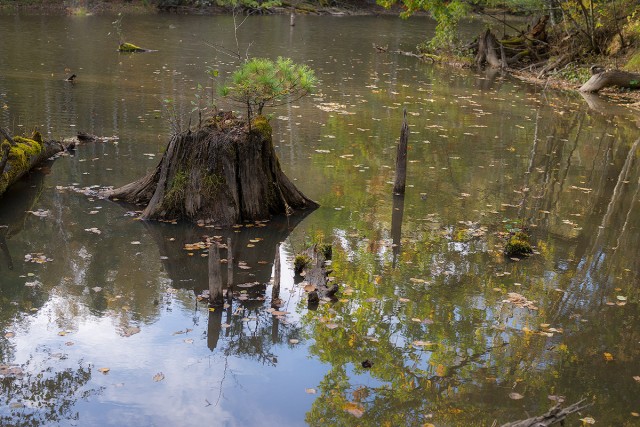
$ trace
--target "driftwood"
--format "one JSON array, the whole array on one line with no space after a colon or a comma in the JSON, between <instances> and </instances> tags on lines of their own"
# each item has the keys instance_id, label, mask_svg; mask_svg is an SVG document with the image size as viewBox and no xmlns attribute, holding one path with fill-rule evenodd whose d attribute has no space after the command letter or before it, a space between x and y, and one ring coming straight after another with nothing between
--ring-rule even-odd
<instances>
[{"instance_id":1,"label":"driftwood","mask_svg":"<svg viewBox=\"0 0 640 427\"><path fill-rule=\"evenodd\" d=\"M549 17L545 15L536 21L528 31L520 33L513 37L500 40L488 29L478 38L478 48L475 59L476 65L480 67L487 65L493 68L501 69L519 67L529 67L534 61L539 62L541 58L548 58L548 48L546 27Z\"/></svg>"},{"instance_id":2,"label":"driftwood","mask_svg":"<svg viewBox=\"0 0 640 427\"><path fill-rule=\"evenodd\" d=\"M389 53L412 57L425 61L435 62L434 56L424 53L416 53L407 51L399 50L389 50L387 46L381 46L373 43L373 48L379 53Z\"/></svg>"},{"instance_id":3,"label":"driftwood","mask_svg":"<svg viewBox=\"0 0 640 427\"><path fill-rule=\"evenodd\" d=\"M323 251L318 245L314 245L306 250L304 254L310 259L305 269L305 280L308 284L305 288L308 292L308 306L312 309L318 306L321 299L326 300L336 300L335 294L339 291L339 286L336 284L329 285L329 279L328 277L332 270L327 270L326 265L327 246L331 252L330 246L326 245L322 245Z\"/></svg>"},{"instance_id":4,"label":"driftwood","mask_svg":"<svg viewBox=\"0 0 640 427\"><path fill-rule=\"evenodd\" d=\"M620 70L612 70L606 71L599 67L591 67L593 74L589 80L582 85L579 89L580 92L597 92L608 87L616 87L630 89L640 89L640 74L628 72Z\"/></svg>"},{"instance_id":5,"label":"driftwood","mask_svg":"<svg viewBox=\"0 0 640 427\"><path fill-rule=\"evenodd\" d=\"M315 209L318 205L300 192L282 171L273 146L270 126L265 118L259 117L253 120L251 130L247 130L246 123L237 119L230 113L220 113L194 132L190 130L172 136L160 162L153 171L136 181L119 188L105 192L104 195L112 199L145 206L140 219L172 220L180 219L221 226L229 226L247 221L266 220L277 214L290 214L299 209Z\"/></svg>"},{"instance_id":6,"label":"driftwood","mask_svg":"<svg viewBox=\"0 0 640 427\"><path fill-rule=\"evenodd\" d=\"M591 406L591 404L584 404L583 406L584 399L565 408L561 408L561 403L557 404L544 414L523 420L512 422L502 425L502 427L548 427L561 422L569 415Z\"/></svg>"}]
</instances>

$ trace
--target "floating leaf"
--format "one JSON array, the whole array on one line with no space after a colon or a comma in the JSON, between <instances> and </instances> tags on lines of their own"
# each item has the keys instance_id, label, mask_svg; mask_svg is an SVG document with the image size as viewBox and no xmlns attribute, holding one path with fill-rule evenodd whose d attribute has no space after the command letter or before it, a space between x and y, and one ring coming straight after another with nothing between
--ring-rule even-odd
<instances>
[{"instance_id":1,"label":"floating leaf","mask_svg":"<svg viewBox=\"0 0 640 427\"><path fill-rule=\"evenodd\" d=\"M153 376L153 380L156 382L162 381L165 377L163 373L161 371Z\"/></svg>"},{"instance_id":2,"label":"floating leaf","mask_svg":"<svg viewBox=\"0 0 640 427\"><path fill-rule=\"evenodd\" d=\"M102 367L104 368L99 368L98 371L104 374L107 374L110 370L110 368L106 367Z\"/></svg>"},{"instance_id":3,"label":"floating leaf","mask_svg":"<svg viewBox=\"0 0 640 427\"><path fill-rule=\"evenodd\" d=\"M12 338L16 335L15 334L14 332L8 332L6 333L5 334L5 338L10 339L8 338Z\"/></svg>"},{"instance_id":4,"label":"floating leaf","mask_svg":"<svg viewBox=\"0 0 640 427\"><path fill-rule=\"evenodd\" d=\"M361 418L364 413L364 408L360 405L356 403L352 402L346 402L343 406L344 410L357 418Z\"/></svg>"},{"instance_id":5,"label":"floating leaf","mask_svg":"<svg viewBox=\"0 0 640 427\"><path fill-rule=\"evenodd\" d=\"M586 418L581 418L580 421L581 421L585 424L595 424L595 419L591 417L584 417Z\"/></svg>"},{"instance_id":6,"label":"floating leaf","mask_svg":"<svg viewBox=\"0 0 640 427\"><path fill-rule=\"evenodd\" d=\"M140 332L142 330L138 327L136 326L132 326L130 327L124 328L122 334L125 337L129 337Z\"/></svg>"},{"instance_id":7,"label":"floating leaf","mask_svg":"<svg viewBox=\"0 0 640 427\"><path fill-rule=\"evenodd\" d=\"M281 316L285 315L290 314L290 312L284 311L280 311L274 310L274 311L270 313L275 316Z\"/></svg>"},{"instance_id":8,"label":"floating leaf","mask_svg":"<svg viewBox=\"0 0 640 427\"><path fill-rule=\"evenodd\" d=\"M420 347L433 345L433 342L429 341L425 341L417 340L412 342L413 345Z\"/></svg>"},{"instance_id":9,"label":"floating leaf","mask_svg":"<svg viewBox=\"0 0 640 427\"><path fill-rule=\"evenodd\" d=\"M310 388L306 388L305 391L308 394L316 394L316 389Z\"/></svg>"},{"instance_id":10,"label":"floating leaf","mask_svg":"<svg viewBox=\"0 0 640 427\"><path fill-rule=\"evenodd\" d=\"M188 344L192 344L194 341L195 340L188 338L190 339L185 339L184 342Z\"/></svg>"},{"instance_id":11,"label":"floating leaf","mask_svg":"<svg viewBox=\"0 0 640 427\"><path fill-rule=\"evenodd\" d=\"M612 354L607 352L604 352L603 355L606 361L612 361L614 358Z\"/></svg>"},{"instance_id":12,"label":"floating leaf","mask_svg":"<svg viewBox=\"0 0 640 427\"><path fill-rule=\"evenodd\" d=\"M514 400L519 400L524 398L524 396L523 395L516 392L513 392L509 394L509 397Z\"/></svg>"},{"instance_id":13,"label":"floating leaf","mask_svg":"<svg viewBox=\"0 0 640 427\"><path fill-rule=\"evenodd\" d=\"M294 344L298 344L299 342L299 340L297 339L291 339L290 338L289 343Z\"/></svg>"}]
</instances>

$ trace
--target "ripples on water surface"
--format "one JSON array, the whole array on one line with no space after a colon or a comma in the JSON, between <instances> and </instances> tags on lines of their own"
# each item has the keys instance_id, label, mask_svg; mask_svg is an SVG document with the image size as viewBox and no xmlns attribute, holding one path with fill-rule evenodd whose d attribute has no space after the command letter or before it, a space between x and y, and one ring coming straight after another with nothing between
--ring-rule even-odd
<instances>
[{"instance_id":1,"label":"ripples on water surface","mask_svg":"<svg viewBox=\"0 0 640 427\"><path fill-rule=\"evenodd\" d=\"M20 183L0 200L0 319L1 419L3 425L80 425L84 426L211 425L491 425L544 412L558 395L571 402L586 398L596 403L584 412L603 425L631 425L640 410L638 287L638 126L634 119L592 99L593 109L578 94L543 91L499 77L417 63L413 58L376 54L371 43L408 50L432 30L428 21L386 17L322 18L300 17L292 29L286 17L251 17L239 33L239 45L257 56L288 56L315 69L322 83L319 94L273 111L274 139L284 170L321 208L304 218L275 219L266 227L247 227L228 231L135 221L122 206L73 192L66 187L120 185L132 181L157 164L170 132L162 105L169 98L181 116L189 112L197 85L212 87L204 72L207 66L218 69L222 78L232 70L232 61L203 42L235 48L231 17L126 16L122 25L127 40L159 52L133 55L118 55L111 17L18 16L0 16L0 124L18 133L37 127L49 137L64 137L79 131L119 138L117 142L84 145ZM251 268L234 270L235 284L259 283L223 310L211 312L194 297L207 286L206 260L200 250L185 251L182 245L202 240L204 234L234 238L234 257ZM290 260L311 238L334 242L333 275L343 286L339 302L308 311ZM407 193L403 204L391 198L395 146L404 106L411 126ZM519 262L502 257L502 235L524 225L530 228L537 254ZM271 269L278 241L285 264L281 296L286 317L274 318L269 311ZM505 302L510 291L521 294L536 305L536 311ZM43 264L24 261L29 254L49 260ZM75 85L62 81L70 72L78 75ZM26 212L47 211L44 218Z\"/></svg>"}]
</instances>

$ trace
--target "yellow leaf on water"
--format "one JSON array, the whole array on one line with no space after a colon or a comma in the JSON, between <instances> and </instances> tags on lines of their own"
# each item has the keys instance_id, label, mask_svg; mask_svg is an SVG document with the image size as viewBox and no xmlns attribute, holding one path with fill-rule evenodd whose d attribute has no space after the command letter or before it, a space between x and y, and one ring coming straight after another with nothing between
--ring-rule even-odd
<instances>
[{"instance_id":1,"label":"yellow leaf on water","mask_svg":"<svg viewBox=\"0 0 640 427\"><path fill-rule=\"evenodd\" d=\"M580 419L583 423L584 424L595 424L595 419L591 417L585 417Z\"/></svg>"},{"instance_id":2,"label":"yellow leaf on water","mask_svg":"<svg viewBox=\"0 0 640 427\"><path fill-rule=\"evenodd\" d=\"M523 395L516 392L513 392L509 394L509 397L514 400L519 400L524 398L524 396Z\"/></svg>"},{"instance_id":3,"label":"yellow leaf on water","mask_svg":"<svg viewBox=\"0 0 640 427\"><path fill-rule=\"evenodd\" d=\"M158 372L160 373L155 374L153 378L154 381L157 382L162 381L165 377L163 373L162 372Z\"/></svg>"},{"instance_id":4,"label":"yellow leaf on water","mask_svg":"<svg viewBox=\"0 0 640 427\"><path fill-rule=\"evenodd\" d=\"M357 418L361 418L364 413L364 408L360 405L356 403L352 402L346 402L343 406L344 410Z\"/></svg>"},{"instance_id":5,"label":"yellow leaf on water","mask_svg":"<svg viewBox=\"0 0 640 427\"><path fill-rule=\"evenodd\" d=\"M308 394L316 394L316 390L312 388L306 388L305 391Z\"/></svg>"},{"instance_id":6,"label":"yellow leaf on water","mask_svg":"<svg viewBox=\"0 0 640 427\"><path fill-rule=\"evenodd\" d=\"M99 368L98 371L104 374L107 374L110 370L110 368L106 367L102 367L104 368Z\"/></svg>"},{"instance_id":7,"label":"yellow leaf on water","mask_svg":"<svg viewBox=\"0 0 640 427\"><path fill-rule=\"evenodd\" d=\"M612 361L614 358L612 354L607 352L603 352L605 353L603 354L606 361Z\"/></svg>"}]
</instances>

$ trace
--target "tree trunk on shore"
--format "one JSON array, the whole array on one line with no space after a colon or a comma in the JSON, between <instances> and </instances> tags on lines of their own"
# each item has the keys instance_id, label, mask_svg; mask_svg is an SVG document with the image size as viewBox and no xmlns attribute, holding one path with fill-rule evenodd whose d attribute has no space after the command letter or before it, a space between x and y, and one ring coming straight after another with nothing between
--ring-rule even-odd
<instances>
[{"instance_id":1,"label":"tree trunk on shore","mask_svg":"<svg viewBox=\"0 0 640 427\"><path fill-rule=\"evenodd\" d=\"M270 125L264 117L257 117L252 123L251 130L247 132L245 123L238 120L229 113L221 113L208 121L203 127L196 130L183 132L172 137L164 155L156 169L137 181L104 193L108 198L146 206L141 215L142 219L170 220L185 219L195 222L223 226L228 226L246 221L265 220L276 214L289 214L298 209L315 209L318 205L300 192L282 171L273 146Z\"/></svg>"},{"instance_id":2,"label":"tree trunk on shore","mask_svg":"<svg viewBox=\"0 0 640 427\"><path fill-rule=\"evenodd\" d=\"M627 72L619 70L612 70L610 71L603 71L595 74L586 82L580 87L579 91L584 92L597 92L607 87L611 87L615 86L621 88L636 89L640 89L640 74Z\"/></svg>"}]
</instances>

